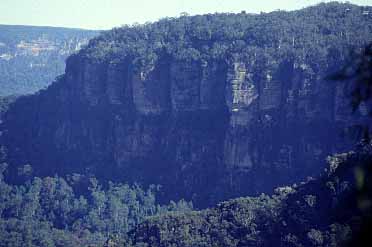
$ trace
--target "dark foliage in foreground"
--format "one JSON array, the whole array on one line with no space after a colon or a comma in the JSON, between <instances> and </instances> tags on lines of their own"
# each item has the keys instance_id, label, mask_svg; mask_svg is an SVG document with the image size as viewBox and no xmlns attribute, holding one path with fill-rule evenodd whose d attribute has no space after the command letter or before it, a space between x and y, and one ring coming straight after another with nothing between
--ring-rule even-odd
<instances>
[{"instance_id":1,"label":"dark foliage in foreground","mask_svg":"<svg viewBox=\"0 0 372 247\"><path fill-rule=\"evenodd\" d=\"M278 188L273 196L262 195L254 198L241 198L222 203L216 207L202 211L177 214L170 214L160 217L155 217L137 226L135 230L131 232L131 238L136 246L273 246L291 246L295 247L310 246L371 246L372 242L370 235L372 223L372 144L369 137L368 123L364 123L362 127L366 128L367 132L362 141L353 151L328 157L329 167L319 179L309 178L307 182L292 186ZM370 44L358 54L354 56L352 62L346 66L343 70L331 77L334 79L347 81L346 85L351 93L351 104L354 109L365 103L367 111L371 114L371 87L372 83L371 64L371 51L372 45Z\"/></svg>"},{"instance_id":2,"label":"dark foliage in foreground","mask_svg":"<svg viewBox=\"0 0 372 247\"><path fill-rule=\"evenodd\" d=\"M328 160L329 168L320 179L309 179L302 184L278 188L273 196L245 197L221 203L213 208L201 211L190 211L190 205L182 201L165 206L156 205L154 188L144 191L139 187L111 183L103 189L95 179L88 179L80 175L69 176L67 180L60 177L31 178L32 168L27 165L18 170L25 181L24 185L8 185L1 176L0 185L0 233L1 239L0 246L185 246L297 246L340 246L350 244L360 247L358 236L367 236L366 231L370 225L372 200L371 170L372 160L372 146L366 140L353 152L331 156ZM136 33L137 28L117 30L120 38L135 36L130 42L108 44L105 35L91 42L94 46L88 47L86 55L98 59L106 59L116 53L124 58L134 51L139 67L150 63L157 56L140 43ZM203 54L187 45L203 44L202 36L210 32L203 30L188 40L176 35L176 40L183 40L180 44L173 43L170 35L165 43L156 39L160 49L170 49L170 53L182 59L200 60L207 59L210 53ZM239 49L239 41L224 47L234 39L238 39L242 34L231 29L223 32L221 43L214 43L218 56L225 58L225 50ZM181 22L175 24L174 30L186 20L186 27L194 26L193 22L198 18L180 18ZM244 38L247 42L266 39L271 32L257 33L254 39ZM328 43L328 39L316 39L319 49ZM259 47L266 51L286 44L273 42L273 47ZM148 36L145 25L139 29L139 35ZM329 13L325 10L328 15L346 14L343 9ZM338 51L329 50L330 58L337 57ZM328 34L335 26L321 31ZM218 26L211 33L218 34ZM296 47L295 52L301 51L302 47ZM307 25L306 33L312 33ZM323 63L316 61L322 69ZM291 45L295 46L295 36ZM126 50L126 45L133 46ZM209 48L201 46L200 50ZM110 33L116 35L114 31Z\"/></svg>"},{"instance_id":3,"label":"dark foliage in foreground","mask_svg":"<svg viewBox=\"0 0 372 247\"><path fill-rule=\"evenodd\" d=\"M171 213L164 216L155 216L136 227L131 236L136 246L205 246L294 246L343 246L349 244L352 234L358 234L359 228L366 217L370 217L371 209L372 187L371 183L372 145L363 144L354 151L329 157L329 168L320 179L311 179L299 185L278 188L273 196L262 195L258 197L239 198L222 203L214 208L197 212L177 213Z\"/></svg>"},{"instance_id":4,"label":"dark foliage in foreground","mask_svg":"<svg viewBox=\"0 0 372 247\"><path fill-rule=\"evenodd\" d=\"M76 174L69 176L67 180L59 176L41 178L35 177L29 180L26 179L32 173L32 168L26 165L18 172L27 180L24 184L18 186L7 184L2 174L6 172L6 164L1 164L0 187L0 246L103 246L108 239L112 239L123 244L127 241L126 233L133 228L147 217L171 211L189 211L192 206L188 203L181 201L177 203L172 202L168 205L161 206L156 203L156 194L157 188L153 186L146 190L136 185L116 184L110 183L104 190L95 178L86 178L81 175Z\"/></svg>"},{"instance_id":5,"label":"dark foliage in foreground","mask_svg":"<svg viewBox=\"0 0 372 247\"><path fill-rule=\"evenodd\" d=\"M7 184L1 175L0 187L1 213L0 226L1 246L57 246L205 246L297 246L343 246L357 240L350 238L364 232L362 227L371 216L372 186L372 145L363 143L352 152L332 156L328 158L329 167L322 177L318 179L309 178L306 182L296 185L278 188L272 196L265 195L240 198L221 203L213 208L200 211L191 211L191 205L183 201L162 206L156 204L156 188L152 187L145 191L139 187L111 183L104 190L94 178L88 178L75 174L65 179L56 176L52 177L28 179L33 169L26 165L18 173L27 181L22 185L17 186ZM6 174L6 165L2 164L2 174Z\"/></svg>"}]
</instances>

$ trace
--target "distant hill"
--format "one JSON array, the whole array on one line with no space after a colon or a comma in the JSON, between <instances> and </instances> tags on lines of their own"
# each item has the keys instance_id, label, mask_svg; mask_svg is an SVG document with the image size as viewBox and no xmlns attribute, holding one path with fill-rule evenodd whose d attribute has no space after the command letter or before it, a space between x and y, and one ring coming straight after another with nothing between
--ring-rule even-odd
<instances>
[{"instance_id":1,"label":"distant hill","mask_svg":"<svg viewBox=\"0 0 372 247\"><path fill-rule=\"evenodd\" d=\"M353 124L365 129L364 123L370 124L369 102L363 101L353 113L350 101L370 98L369 74L370 51L364 47L372 41L372 8L331 1L296 11L279 11L257 14L213 14L162 19L157 22L123 27L104 32L66 60L66 71L50 85L34 94L0 99L0 246L96 246L207 247L211 246L238 247L260 246L299 247L340 246L370 227L372 200L372 146L365 140L353 149L354 141L345 137L354 133ZM16 50L38 57L52 47L52 37L16 42ZM328 80L352 76L352 84ZM182 211L163 214L164 203L166 211ZM349 246L372 246L353 243ZM356 59L349 55L351 51L355 52Z\"/></svg>"},{"instance_id":2,"label":"distant hill","mask_svg":"<svg viewBox=\"0 0 372 247\"><path fill-rule=\"evenodd\" d=\"M93 37L100 33L97 31L65 28L49 27L23 26L5 25L0 25L0 96L5 96L15 94L27 94L32 93L50 84L56 76L64 73L65 63L66 57L72 53L77 51Z\"/></svg>"}]
</instances>

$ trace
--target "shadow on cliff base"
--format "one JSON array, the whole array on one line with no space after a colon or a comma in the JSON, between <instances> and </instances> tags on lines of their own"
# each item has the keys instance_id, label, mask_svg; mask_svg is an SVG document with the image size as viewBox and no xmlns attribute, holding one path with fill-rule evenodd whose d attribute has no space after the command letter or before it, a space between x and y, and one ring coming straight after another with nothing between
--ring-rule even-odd
<instances>
[{"instance_id":1,"label":"shadow on cliff base","mask_svg":"<svg viewBox=\"0 0 372 247\"><path fill-rule=\"evenodd\" d=\"M350 62L340 71L330 76L329 79L344 82L345 90L350 96L350 102L353 112L361 109L365 111L367 118L363 121L356 125L351 126L349 133L352 133L352 138L360 138L363 146L371 142L371 128L372 106L372 42L363 49L359 51L354 51L351 56ZM360 224L356 227L356 231L351 240L346 246L372 246L372 162L371 156L369 158L359 162L358 166L354 167L351 172L355 179L356 186L357 190L348 198L348 202L346 208L358 213L361 219Z\"/></svg>"}]
</instances>

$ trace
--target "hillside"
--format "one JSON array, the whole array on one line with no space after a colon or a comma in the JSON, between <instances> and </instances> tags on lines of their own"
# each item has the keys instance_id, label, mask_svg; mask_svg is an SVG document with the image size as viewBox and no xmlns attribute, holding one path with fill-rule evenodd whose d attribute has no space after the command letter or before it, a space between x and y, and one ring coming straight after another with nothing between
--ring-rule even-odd
<instances>
[{"instance_id":1,"label":"hillside","mask_svg":"<svg viewBox=\"0 0 372 247\"><path fill-rule=\"evenodd\" d=\"M276 188L272 196L263 194L256 197L242 197L219 203L213 207L200 211L192 211L192 205L183 201L170 203L166 205L159 205L156 201L159 192L157 188L152 186L145 190L137 185L131 186L125 184L109 183L108 187L99 184L95 178L80 174L69 175L64 178L56 175L52 177L32 177L30 166L24 166L19 176L26 178L26 182L20 185L12 185L5 182L7 172L6 165L0 163L0 198L1 202L0 213L0 246L33 246L37 247L52 246L85 246L166 247L170 246L197 247L219 246L224 247L253 246L313 247L368 246L372 243L370 236L370 225L372 221L371 207L372 189L372 143L361 143L351 151L327 157L327 170L317 179L309 178L305 181L295 185Z\"/></svg>"},{"instance_id":2,"label":"hillside","mask_svg":"<svg viewBox=\"0 0 372 247\"><path fill-rule=\"evenodd\" d=\"M112 180L133 183L162 185L162 201L192 199L196 206L202 208L233 197L271 192L274 187L300 181L308 176L317 176L324 167L324 159L332 153L349 149L352 143L340 135L343 128L366 118L361 109L352 117L342 84L328 82L325 77L339 68L346 60L351 49L359 49L372 40L372 20L369 14L364 14L367 8L348 4L327 3L292 12L278 11L266 14L215 14L163 19L151 24L119 28L108 31L91 40L87 46L67 59L66 72L47 88L34 95L19 98L4 115L1 130L0 142L5 153L3 160L9 164L9 182L17 182L17 169L26 164L31 165L36 176L79 173L96 175L102 181Z\"/></svg>"},{"instance_id":3,"label":"hillside","mask_svg":"<svg viewBox=\"0 0 372 247\"><path fill-rule=\"evenodd\" d=\"M139 225L130 234L133 246L179 246L188 247L201 246L205 247L214 246L234 247L241 246L281 246L285 247L316 246L369 246L372 242L369 235L364 236L368 242L361 243L361 233L364 229L368 235L369 228L362 229L371 217L371 181L372 145L360 145L356 150L347 153L335 155L328 159L328 170L318 179L311 179L298 185L277 188L273 196L262 195L258 197L252 197L240 198L221 203L210 209L184 213L168 213L167 215L150 217L147 221Z\"/></svg>"},{"instance_id":4,"label":"hillside","mask_svg":"<svg viewBox=\"0 0 372 247\"><path fill-rule=\"evenodd\" d=\"M89 39L99 34L97 31L49 27L22 26L0 25L0 96L28 94L33 93L43 88L45 88L52 83L56 76L64 73L65 65L65 59L71 54L78 51L84 44L87 44Z\"/></svg>"}]
</instances>

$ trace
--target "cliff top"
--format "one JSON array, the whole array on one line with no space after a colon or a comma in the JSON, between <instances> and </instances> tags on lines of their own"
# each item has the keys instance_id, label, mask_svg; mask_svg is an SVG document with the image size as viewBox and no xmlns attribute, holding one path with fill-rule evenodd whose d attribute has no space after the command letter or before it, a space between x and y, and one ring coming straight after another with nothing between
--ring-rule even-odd
<instances>
[{"instance_id":1,"label":"cliff top","mask_svg":"<svg viewBox=\"0 0 372 247\"><path fill-rule=\"evenodd\" d=\"M364 13L371 7L365 7L344 3L331 2L327 4L323 3L296 11L277 11L256 15L243 13L237 14L221 13L191 16L184 15L178 18L165 18L153 23L149 23L142 25L125 26L104 32L99 36L91 40L86 48L81 51L80 55L99 61L111 62L118 62L124 60L131 60L139 66L151 65L162 56L169 56L182 60L199 61L213 59L225 59L238 54L240 58L260 57L280 57L284 54L292 53L294 57L310 58L312 54L327 53L327 49L331 46L336 46L340 49L351 46L360 46L365 44L365 40L372 40L371 16ZM329 52L331 56L337 56L343 52L335 50ZM317 59L318 56L311 59Z\"/></svg>"}]
</instances>

